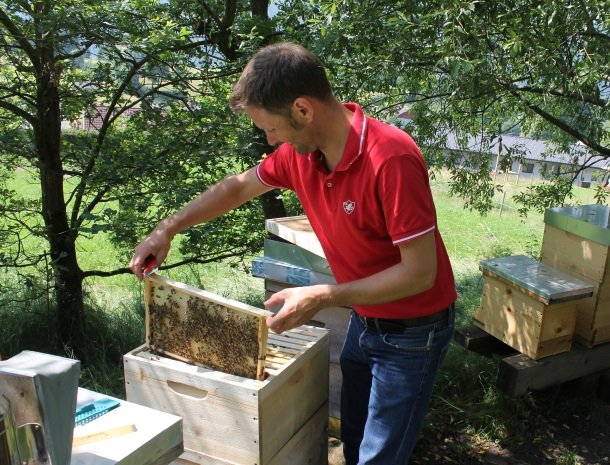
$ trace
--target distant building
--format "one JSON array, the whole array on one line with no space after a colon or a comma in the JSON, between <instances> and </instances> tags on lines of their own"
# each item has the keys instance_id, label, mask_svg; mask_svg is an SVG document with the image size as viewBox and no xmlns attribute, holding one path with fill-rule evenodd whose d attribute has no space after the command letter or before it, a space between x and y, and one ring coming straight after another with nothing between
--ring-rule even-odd
<instances>
[{"instance_id":1,"label":"distant building","mask_svg":"<svg viewBox=\"0 0 610 465\"><path fill-rule=\"evenodd\" d=\"M449 132L445 149L459 156L458 164L467 167L469 158L472 153L488 155L489 161L489 171L492 176L516 176L522 179L543 179L550 176L573 172L576 166L583 166L586 162L586 168L581 171L575 183L582 187L589 187L592 181L594 173L598 173L598 177L606 179L610 176L610 161L600 156L592 156L589 150L583 144L574 144L569 153L560 151L549 141L539 140L508 134L503 134L490 140L484 140L479 136L471 136L462 147L458 142L457 137ZM397 117L403 125L408 125L415 116L407 110L403 110ZM511 157L511 164L507 166L507 157Z\"/></svg>"},{"instance_id":2,"label":"distant building","mask_svg":"<svg viewBox=\"0 0 610 465\"><path fill-rule=\"evenodd\" d=\"M585 169L581 171L575 183L582 187L589 187L595 172L599 173L601 177L609 170L608 160L599 156L592 156L589 150L581 144L576 144L572 146L569 153L560 151L549 141L538 140L507 134L503 134L482 145L481 137L473 137L469 138L466 148L459 147L455 137L450 136L447 145L447 150L463 153L463 164L466 165L469 152L480 153L482 150L489 155L489 165L490 173L495 176L504 175L515 175L522 179L542 179L565 173L570 175L575 171L575 167L586 165ZM507 157L511 158L510 166L505 166L508 164Z\"/></svg>"}]
</instances>

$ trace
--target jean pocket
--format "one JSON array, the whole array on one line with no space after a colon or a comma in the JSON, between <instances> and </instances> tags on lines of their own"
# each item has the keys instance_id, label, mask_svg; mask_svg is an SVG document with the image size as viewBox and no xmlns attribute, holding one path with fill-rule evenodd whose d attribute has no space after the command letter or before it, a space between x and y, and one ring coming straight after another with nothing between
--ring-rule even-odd
<instances>
[{"instance_id":1,"label":"jean pocket","mask_svg":"<svg viewBox=\"0 0 610 465\"><path fill-rule=\"evenodd\" d=\"M434 325L426 325L423 326L407 328L403 331L399 333L387 333L382 335L382 341L387 345L398 350L410 352L421 352L431 350L434 344L436 329Z\"/></svg>"}]
</instances>

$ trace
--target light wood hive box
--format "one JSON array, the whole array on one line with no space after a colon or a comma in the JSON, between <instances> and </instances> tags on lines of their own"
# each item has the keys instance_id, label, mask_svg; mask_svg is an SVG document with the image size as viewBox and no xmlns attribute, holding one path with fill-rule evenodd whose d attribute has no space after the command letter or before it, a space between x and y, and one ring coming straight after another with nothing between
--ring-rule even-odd
<instances>
[{"instance_id":1,"label":"light wood hive box","mask_svg":"<svg viewBox=\"0 0 610 465\"><path fill-rule=\"evenodd\" d=\"M593 287L589 284L524 256L510 256L481 261L480 266L484 279L484 287L480 308L474 313L473 322L490 334L527 356L535 360L547 356L570 351L576 322L577 301L592 294Z\"/></svg>"},{"instance_id":2,"label":"light wood hive box","mask_svg":"<svg viewBox=\"0 0 610 465\"><path fill-rule=\"evenodd\" d=\"M594 288L592 296L577 303L578 311L575 332L575 340L589 347L610 341L610 259L609 255L610 239L609 221L610 217L610 208L602 205L590 205L586 206L547 209L545 213L545 226L541 256L541 262L592 284Z\"/></svg>"},{"instance_id":3,"label":"light wood hive box","mask_svg":"<svg viewBox=\"0 0 610 465\"><path fill-rule=\"evenodd\" d=\"M161 353L145 344L124 356L126 400L180 416L183 420L184 444L185 452L175 464L242 465L327 464L328 440L329 339L327 330L308 326L302 326L278 335L271 333L266 337L262 379L234 374L188 362L187 357L169 355L172 350ZM169 285L175 292L168 291L173 301L185 289L183 285L155 276L152 280L164 287L166 292ZM210 295L194 292L191 287L183 300L187 301L196 293L199 299L208 299ZM193 347L200 347L203 342L195 340ZM212 300L217 306L219 295ZM236 305L231 301L224 301L228 305ZM256 344L256 357L260 350ZM206 346L215 346L208 341Z\"/></svg>"}]
</instances>

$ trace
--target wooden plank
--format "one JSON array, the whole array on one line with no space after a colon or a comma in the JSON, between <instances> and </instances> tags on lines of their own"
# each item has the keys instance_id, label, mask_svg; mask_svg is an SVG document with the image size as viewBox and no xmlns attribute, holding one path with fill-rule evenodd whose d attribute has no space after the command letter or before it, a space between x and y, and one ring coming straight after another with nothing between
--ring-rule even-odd
<instances>
[{"instance_id":1,"label":"wooden plank","mask_svg":"<svg viewBox=\"0 0 610 465\"><path fill-rule=\"evenodd\" d=\"M324 404L283 446L269 462L263 462L262 465L328 465L328 404ZM169 465L235 465L235 462L229 462L202 452L186 449L184 453Z\"/></svg>"},{"instance_id":2,"label":"wooden plank","mask_svg":"<svg viewBox=\"0 0 610 465\"><path fill-rule=\"evenodd\" d=\"M456 329L454 340L459 344L471 351L487 357L491 357L495 355L506 355L515 353L516 350L477 326L471 325Z\"/></svg>"},{"instance_id":3,"label":"wooden plank","mask_svg":"<svg viewBox=\"0 0 610 465\"><path fill-rule=\"evenodd\" d=\"M579 344L574 344L571 351L551 356L540 360L533 360L522 354L513 355L502 359L500 363L497 383L501 390L511 395L522 395L531 390L544 389L600 371L610 368L610 343L587 349Z\"/></svg>"},{"instance_id":4,"label":"wooden plank","mask_svg":"<svg viewBox=\"0 0 610 465\"><path fill-rule=\"evenodd\" d=\"M600 374L600 377L598 391L598 397L602 400L606 402L610 402L610 370L607 370Z\"/></svg>"},{"instance_id":5,"label":"wooden plank","mask_svg":"<svg viewBox=\"0 0 610 465\"><path fill-rule=\"evenodd\" d=\"M331 275L333 274L326 259L310 252L294 244L288 242L280 238L272 239L268 238L264 240L264 256L272 258L310 269L310 270Z\"/></svg>"},{"instance_id":6,"label":"wooden plank","mask_svg":"<svg viewBox=\"0 0 610 465\"><path fill-rule=\"evenodd\" d=\"M593 287L590 283L581 280L523 255L501 257L480 261L480 268L484 275L490 275L505 280L513 285L529 292L530 296L539 300L547 305L580 298L592 295Z\"/></svg>"},{"instance_id":7,"label":"wooden plank","mask_svg":"<svg viewBox=\"0 0 610 465\"><path fill-rule=\"evenodd\" d=\"M267 334L266 318L272 313L156 275L145 278L145 299L147 344L153 350L187 362L240 376L256 379L263 379Z\"/></svg>"},{"instance_id":8,"label":"wooden plank","mask_svg":"<svg viewBox=\"0 0 610 465\"><path fill-rule=\"evenodd\" d=\"M133 399L139 403L139 398L142 380L150 378L156 380L168 381L177 383L188 384L199 390L211 393L216 393L227 400L238 408L242 405L249 405L260 386L261 381L251 379L200 367L150 352L145 345L124 355L124 367L128 400L131 400L130 393L134 395ZM142 401L143 406L149 404Z\"/></svg>"},{"instance_id":9,"label":"wooden plank","mask_svg":"<svg viewBox=\"0 0 610 465\"><path fill-rule=\"evenodd\" d=\"M328 403L325 403L279 451L273 458L269 460L268 465L328 465Z\"/></svg>"},{"instance_id":10,"label":"wooden plank","mask_svg":"<svg viewBox=\"0 0 610 465\"><path fill-rule=\"evenodd\" d=\"M328 401L329 391L329 340L327 331L318 329L326 334L312 347L290 361L282 371L276 375L261 392L259 396L259 402L261 414L260 433L261 439L261 462L265 463L270 460L286 441L284 433L293 429L295 425L301 425L305 423L313 412L317 411L319 407Z\"/></svg>"}]
</instances>

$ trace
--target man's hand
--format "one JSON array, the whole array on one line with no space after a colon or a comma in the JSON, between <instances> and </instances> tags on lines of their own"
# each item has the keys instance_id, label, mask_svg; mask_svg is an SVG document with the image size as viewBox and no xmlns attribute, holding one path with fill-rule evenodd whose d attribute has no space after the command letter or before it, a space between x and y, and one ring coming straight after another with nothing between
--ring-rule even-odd
<instances>
[{"instance_id":1,"label":"man's hand","mask_svg":"<svg viewBox=\"0 0 610 465\"><path fill-rule=\"evenodd\" d=\"M171 236L162 228L156 227L135 249L134 254L129 264L129 267L139 280L143 280L143 272L145 261L148 257L152 255L159 266L167 256L171 245Z\"/></svg>"},{"instance_id":2,"label":"man's hand","mask_svg":"<svg viewBox=\"0 0 610 465\"><path fill-rule=\"evenodd\" d=\"M317 285L315 286L288 288L284 289L272 295L264 304L267 307L272 307L283 303L281 309L275 314L267 318L267 326L276 333L281 333L299 326L312 319L317 312L326 306L325 303L328 298L330 285Z\"/></svg>"}]
</instances>

